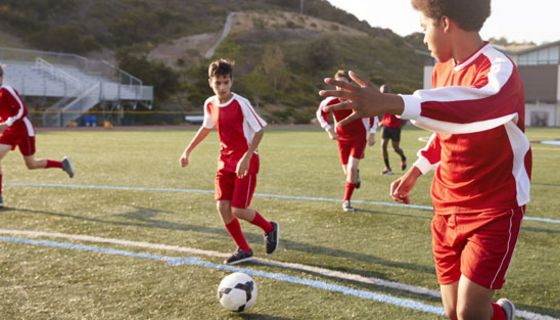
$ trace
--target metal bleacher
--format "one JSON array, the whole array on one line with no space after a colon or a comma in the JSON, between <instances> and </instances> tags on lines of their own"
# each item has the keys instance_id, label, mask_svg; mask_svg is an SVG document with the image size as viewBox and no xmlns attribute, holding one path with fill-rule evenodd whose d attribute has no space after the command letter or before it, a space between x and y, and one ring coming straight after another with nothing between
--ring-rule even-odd
<instances>
[{"instance_id":1,"label":"metal bleacher","mask_svg":"<svg viewBox=\"0 0 560 320\"><path fill-rule=\"evenodd\" d=\"M153 103L153 86L144 86L141 80L122 70L117 68L105 61L92 60L75 54L58 53L42 51L7 48L0 47L0 61L4 68L4 84L10 85L16 88L22 96L56 98L60 99L50 106L43 114L43 126L52 127L65 126L101 102L121 102L128 101L138 103L144 103L151 107Z\"/></svg>"}]
</instances>

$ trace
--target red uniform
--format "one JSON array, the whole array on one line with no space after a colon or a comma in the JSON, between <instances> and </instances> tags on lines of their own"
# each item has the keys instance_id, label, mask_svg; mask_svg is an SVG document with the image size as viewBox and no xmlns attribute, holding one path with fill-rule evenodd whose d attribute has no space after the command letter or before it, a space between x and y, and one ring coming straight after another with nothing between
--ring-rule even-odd
<instances>
[{"instance_id":1,"label":"red uniform","mask_svg":"<svg viewBox=\"0 0 560 320\"><path fill-rule=\"evenodd\" d=\"M30 120L27 117L28 111L26 106L16 90L12 86L2 85L0 88L0 122L8 124L8 128L0 134L0 144L11 145L13 151L17 145L23 156L29 156L35 154L35 132Z\"/></svg>"},{"instance_id":2,"label":"red uniform","mask_svg":"<svg viewBox=\"0 0 560 320\"><path fill-rule=\"evenodd\" d=\"M259 158L256 152L251 157L248 175L242 179L237 178L236 172L237 164L249 148L255 133L261 131L268 124L258 116L248 100L234 93L230 100L222 104L217 103L218 99L215 95L207 99L204 106L204 117L203 126L210 129L216 126L221 146L215 184L215 200L231 200L231 207L247 208L251 201L256 185L256 180L259 167Z\"/></svg>"},{"instance_id":3,"label":"red uniform","mask_svg":"<svg viewBox=\"0 0 560 320\"><path fill-rule=\"evenodd\" d=\"M382 126L388 128L400 128L401 126L402 120L397 117L397 116L390 114L384 114L383 118L381 122Z\"/></svg>"},{"instance_id":4,"label":"red uniform","mask_svg":"<svg viewBox=\"0 0 560 320\"><path fill-rule=\"evenodd\" d=\"M357 159L363 159L364 155L365 147L367 143L367 136L369 132L375 133L377 126L377 117L360 119L343 126L336 127L336 132L338 136L338 143L340 159L342 164L345 165L348 163L349 155ZM317 119L323 129L328 130L332 127L329 122L329 116L330 112L326 112L324 109L326 106L336 104L340 102L339 98L329 97L321 102L316 113ZM352 112L351 110L336 110L332 112L336 123L337 122L349 116Z\"/></svg>"},{"instance_id":5,"label":"red uniform","mask_svg":"<svg viewBox=\"0 0 560 320\"><path fill-rule=\"evenodd\" d=\"M524 206L529 200L531 159L531 152L529 142L524 134L524 89L518 70L510 59L487 43L463 63L456 65L451 61L436 64L433 74L433 90L418 90L412 95L402 95L406 107L401 117L408 119L415 125L435 132L424 149L420 150L415 165L423 174L432 169L436 170L432 185L432 198L436 215L432 224L434 257L440 283L445 284L457 281L461 273L476 283L489 288L496 289L501 288L517 236ZM507 241L485 241L496 237Z\"/></svg>"}]
</instances>

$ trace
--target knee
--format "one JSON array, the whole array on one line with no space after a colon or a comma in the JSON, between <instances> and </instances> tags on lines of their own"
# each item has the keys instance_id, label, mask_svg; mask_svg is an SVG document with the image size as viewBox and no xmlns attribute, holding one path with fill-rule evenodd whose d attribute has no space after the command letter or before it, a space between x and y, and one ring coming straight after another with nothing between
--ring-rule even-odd
<instances>
[{"instance_id":1,"label":"knee","mask_svg":"<svg viewBox=\"0 0 560 320\"><path fill-rule=\"evenodd\" d=\"M28 169L31 170L38 168L37 164L34 162L30 161L26 161L25 164Z\"/></svg>"},{"instance_id":2,"label":"knee","mask_svg":"<svg viewBox=\"0 0 560 320\"><path fill-rule=\"evenodd\" d=\"M242 215L243 211L243 209L234 207L232 207L231 210L232 214L237 217L240 217Z\"/></svg>"}]
</instances>

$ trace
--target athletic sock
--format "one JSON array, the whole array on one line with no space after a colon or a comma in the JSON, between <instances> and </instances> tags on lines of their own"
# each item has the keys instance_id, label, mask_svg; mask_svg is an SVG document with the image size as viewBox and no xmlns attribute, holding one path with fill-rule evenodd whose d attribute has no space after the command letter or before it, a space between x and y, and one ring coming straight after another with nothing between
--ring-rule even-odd
<instances>
[{"instance_id":1,"label":"athletic sock","mask_svg":"<svg viewBox=\"0 0 560 320\"><path fill-rule=\"evenodd\" d=\"M62 162L53 160L47 160L46 159L47 163L45 168L62 168Z\"/></svg>"},{"instance_id":2,"label":"athletic sock","mask_svg":"<svg viewBox=\"0 0 560 320\"><path fill-rule=\"evenodd\" d=\"M349 201L351 198L354 190L356 186L356 183L346 182L345 187L344 201Z\"/></svg>"},{"instance_id":3,"label":"athletic sock","mask_svg":"<svg viewBox=\"0 0 560 320\"><path fill-rule=\"evenodd\" d=\"M240 223L239 222L237 218L234 218L230 223L225 225L226 229L230 235L231 237L239 248L244 251L251 251L250 247L247 242L241 229Z\"/></svg>"},{"instance_id":4,"label":"athletic sock","mask_svg":"<svg viewBox=\"0 0 560 320\"><path fill-rule=\"evenodd\" d=\"M272 231L273 229L273 225L268 221L263 218L259 213L260 212L255 212L255 216L253 220L250 223L259 227L266 233L268 233Z\"/></svg>"},{"instance_id":5,"label":"athletic sock","mask_svg":"<svg viewBox=\"0 0 560 320\"><path fill-rule=\"evenodd\" d=\"M491 319L492 320L507 320L506 317L505 311L503 310L501 306L495 303L492 303L493 315Z\"/></svg>"},{"instance_id":6,"label":"athletic sock","mask_svg":"<svg viewBox=\"0 0 560 320\"><path fill-rule=\"evenodd\" d=\"M391 170L390 163L389 165L389 160L390 159L386 158L384 160L385 167L390 170Z\"/></svg>"}]
</instances>

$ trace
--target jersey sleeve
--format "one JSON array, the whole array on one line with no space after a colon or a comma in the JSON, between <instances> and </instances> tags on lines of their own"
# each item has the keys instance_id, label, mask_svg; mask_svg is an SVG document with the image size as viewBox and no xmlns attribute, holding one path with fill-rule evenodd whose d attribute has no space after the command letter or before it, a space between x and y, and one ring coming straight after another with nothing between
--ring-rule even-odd
<instances>
[{"instance_id":1,"label":"jersey sleeve","mask_svg":"<svg viewBox=\"0 0 560 320\"><path fill-rule=\"evenodd\" d=\"M268 125L256 112L249 101L250 100L240 97L238 99L244 118L244 120L254 132L258 132L264 129Z\"/></svg>"},{"instance_id":2,"label":"jersey sleeve","mask_svg":"<svg viewBox=\"0 0 560 320\"><path fill-rule=\"evenodd\" d=\"M4 86L3 88L6 94L5 97L5 101L11 109L16 110L16 114L8 118L5 122L9 127L16 121L21 119L24 113L25 108L25 104L15 90L15 89L9 86Z\"/></svg>"},{"instance_id":3,"label":"jersey sleeve","mask_svg":"<svg viewBox=\"0 0 560 320\"><path fill-rule=\"evenodd\" d=\"M331 129L331 125L329 122L329 118L330 112L328 112L324 111L324 107L327 106L332 99L325 99L320 103L318 108L316 112L316 117L320 125L324 130L328 130Z\"/></svg>"},{"instance_id":4,"label":"jersey sleeve","mask_svg":"<svg viewBox=\"0 0 560 320\"><path fill-rule=\"evenodd\" d=\"M212 129L214 126L215 125L210 113L209 106L210 108L209 102L210 104L211 98L210 98L206 100L204 104L204 116L203 120L202 127L209 129Z\"/></svg>"},{"instance_id":5,"label":"jersey sleeve","mask_svg":"<svg viewBox=\"0 0 560 320\"><path fill-rule=\"evenodd\" d=\"M399 117L409 119L416 126L435 132L454 134L473 133L492 129L511 121L518 122L519 96L523 91L522 84L512 62L503 54L489 52L489 63L478 71L479 75L469 86L451 86L417 91L410 95L401 95L404 102L404 111Z\"/></svg>"},{"instance_id":6,"label":"jersey sleeve","mask_svg":"<svg viewBox=\"0 0 560 320\"><path fill-rule=\"evenodd\" d=\"M439 139L436 133L433 133L430 137L425 147L419 150L417 154L418 158L413 165L419 169L423 175L430 171L435 169L439 164L441 160L441 147Z\"/></svg>"}]
</instances>

